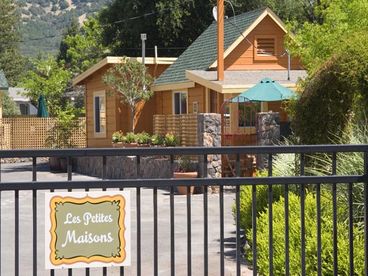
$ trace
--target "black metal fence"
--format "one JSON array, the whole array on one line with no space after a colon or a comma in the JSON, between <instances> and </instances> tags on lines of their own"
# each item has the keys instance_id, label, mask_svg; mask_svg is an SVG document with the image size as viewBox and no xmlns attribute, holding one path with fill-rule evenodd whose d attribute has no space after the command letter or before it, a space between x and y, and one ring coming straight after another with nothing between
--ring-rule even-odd
<instances>
[{"instance_id":1,"label":"black metal fence","mask_svg":"<svg viewBox=\"0 0 368 276\"><path fill-rule=\"evenodd\" d=\"M33 221L33 249L32 253L33 269L28 275L39 275L38 253L37 244L38 204L37 191L42 190L54 191L60 189L85 189L132 188L136 189L136 249L137 275L142 275L142 265L144 261L141 257L142 250L141 237L141 212L142 204L152 204L154 219L152 232L153 244L153 275L161 275L158 261L159 255L158 211L157 192L161 187L169 187L170 221L170 274L175 275L176 248L175 229L177 225L175 219L175 186L179 183L186 186L202 187L203 221L203 274L209 275L208 233L212 230L208 228L208 186L219 186L218 206L219 222L219 275L225 275L224 222L224 188L232 186L235 190L236 258L236 275L242 275L241 266L244 257L242 253L242 238L240 226L240 187L249 184L252 188L252 263L248 264L252 271L253 275L257 275L257 209L257 185L268 185L268 217L269 275L279 274L273 270L275 254L282 254L274 251L273 204L273 185L283 185L283 191L285 218L284 216L285 230L284 234L285 252L284 274L290 275L290 252L294 249L290 241L289 201L290 187L297 187L300 198L300 264L300 275L307 275L306 258L315 258L317 263L317 274L322 275L323 265L322 261L321 222L321 185L328 185L332 187L333 215L333 242L332 249L333 275L339 275L338 260L337 188L341 185L348 185L349 262L349 274L354 275L354 245L353 188L357 183L364 183L363 195L364 201L362 222L364 229L364 274L368 276L368 229L366 225L368 218L368 188L367 183L368 145L319 145L317 146L279 146L206 148L202 147L186 148L153 148L58 150L32 150L0 151L0 158L32 158L32 178L28 181L0 182L0 194L9 191L14 192L14 223L15 243L13 249L5 249L0 245L0 257L14 251L14 275L20 275L20 236L19 191L32 191L32 211L29 215ZM137 170L140 171L140 161L143 156L164 155L169 157L173 169L175 157L184 155L199 156L204 163L202 175L207 175L207 157L214 154L219 155L236 154L236 167L237 177L215 178L204 177L193 179L106 179L106 157L111 156L136 156ZM307 185L313 185L315 190L317 214L315 218L316 222L317 242L316 256L306 255L305 210L305 196ZM103 179L89 180L73 180L72 167L72 157L100 156L103 167ZM67 157L67 179L63 181L38 180L37 165L41 157L56 157ZM242 154L265 154L268 160L268 177L240 177ZM316 153L325 153L331 157L331 175L309 176L305 173L306 157ZM273 159L277 154L296 154L298 158L298 175L290 176L273 176ZM356 175L337 175L338 155L356 153L363 155L362 174ZM186 228L187 235L186 254L186 275L198 275L192 265L191 205L193 197L188 193L186 200L187 223ZM152 202L141 202L141 188L153 189ZM90 269L86 268L85 275L90 275ZM107 269L103 268L102 275L107 275ZM120 268L120 274L124 276L124 268ZM74 270L68 269L68 275L72 275ZM55 275L55 271L51 270L49 275Z\"/></svg>"}]
</instances>

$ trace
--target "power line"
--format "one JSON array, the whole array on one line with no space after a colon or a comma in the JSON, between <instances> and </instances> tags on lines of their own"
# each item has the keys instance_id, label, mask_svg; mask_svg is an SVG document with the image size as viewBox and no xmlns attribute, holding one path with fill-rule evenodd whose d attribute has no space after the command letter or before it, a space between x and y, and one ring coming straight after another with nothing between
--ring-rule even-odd
<instances>
[{"instance_id":1,"label":"power line","mask_svg":"<svg viewBox=\"0 0 368 276\"><path fill-rule=\"evenodd\" d=\"M137 19L146 17L161 13L161 12L169 10L171 10L171 8L167 8L160 11L152 12L143 14L143 15L136 16L120 20L115 21L110 23L99 25L102 27L111 26L115 24L118 24L123 23L129 21L135 20ZM23 42L32 41L41 40L45 39L50 38L62 37L64 35L60 34L59 35L55 35L42 37L34 38L30 38L26 40L22 40L19 42Z\"/></svg>"},{"instance_id":2,"label":"power line","mask_svg":"<svg viewBox=\"0 0 368 276\"><path fill-rule=\"evenodd\" d=\"M112 24L118 24L126 22L131 20L135 20L140 18L147 17L153 15L158 14L158 12L149 12L151 13L147 13L139 16L135 16L130 18L120 20L105 24L101 25L102 27L114 25Z\"/></svg>"},{"instance_id":3,"label":"power line","mask_svg":"<svg viewBox=\"0 0 368 276\"><path fill-rule=\"evenodd\" d=\"M24 42L37 40L41 40L49 38L63 37L62 36L61 34L57 35L47 36L35 38L31 38L24 40L20 40L20 42Z\"/></svg>"}]
</instances>

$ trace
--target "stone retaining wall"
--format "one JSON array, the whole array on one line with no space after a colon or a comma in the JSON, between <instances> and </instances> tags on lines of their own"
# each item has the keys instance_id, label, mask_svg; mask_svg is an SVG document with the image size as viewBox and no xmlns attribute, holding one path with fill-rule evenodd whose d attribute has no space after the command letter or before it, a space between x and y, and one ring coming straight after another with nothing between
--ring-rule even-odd
<instances>
[{"instance_id":1,"label":"stone retaining wall","mask_svg":"<svg viewBox=\"0 0 368 276\"><path fill-rule=\"evenodd\" d=\"M157 156L141 157L140 164L140 171L138 175L137 172L136 156L108 156L106 159L106 178L111 179L122 179L145 178L168 178L172 177L172 173L169 158L158 158ZM81 157L73 159L73 170L79 173L97 177L102 177L102 157Z\"/></svg>"},{"instance_id":2,"label":"stone retaining wall","mask_svg":"<svg viewBox=\"0 0 368 276\"><path fill-rule=\"evenodd\" d=\"M277 145L280 141L280 134L279 113L277 112L262 112L257 114L257 143L259 146L270 145ZM268 156L263 154L257 154L257 168L261 170L268 167Z\"/></svg>"},{"instance_id":3,"label":"stone retaining wall","mask_svg":"<svg viewBox=\"0 0 368 276\"><path fill-rule=\"evenodd\" d=\"M221 147L221 115L213 113L203 113L198 115L198 145L206 147ZM207 178L222 178L222 166L221 155L207 155ZM203 178L203 156L199 164L199 176ZM216 189L212 189L213 193Z\"/></svg>"}]
</instances>

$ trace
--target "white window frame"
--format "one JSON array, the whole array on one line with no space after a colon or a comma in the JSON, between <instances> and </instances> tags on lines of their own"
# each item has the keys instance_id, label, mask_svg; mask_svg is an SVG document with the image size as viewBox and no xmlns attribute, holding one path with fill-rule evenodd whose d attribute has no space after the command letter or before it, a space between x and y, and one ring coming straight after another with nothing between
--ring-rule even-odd
<instances>
[{"instance_id":1,"label":"white window frame","mask_svg":"<svg viewBox=\"0 0 368 276\"><path fill-rule=\"evenodd\" d=\"M93 93L93 129L94 137L101 138L106 138L107 121L107 117L106 98L106 93L103 89L103 91L97 91ZM103 100L103 104L105 108L105 127L103 131L97 132L96 131L96 116L95 101L96 97L99 97L101 101L102 98Z\"/></svg>"},{"instance_id":2,"label":"white window frame","mask_svg":"<svg viewBox=\"0 0 368 276\"><path fill-rule=\"evenodd\" d=\"M189 99L188 96L188 91L186 90L182 90L184 91L173 91L172 96L172 114L177 115L183 114L187 114L189 113L188 106ZM175 113L175 94L185 94L186 96L186 111L187 111L186 113L182 113L181 108L181 104L180 107L180 113L178 114Z\"/></svg>"}]
</instances>

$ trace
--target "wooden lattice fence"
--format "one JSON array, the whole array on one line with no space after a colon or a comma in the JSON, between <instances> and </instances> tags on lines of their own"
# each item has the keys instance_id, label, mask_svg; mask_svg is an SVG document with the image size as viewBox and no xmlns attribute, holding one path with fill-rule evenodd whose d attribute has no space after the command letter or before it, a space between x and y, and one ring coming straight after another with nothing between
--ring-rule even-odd
<instances>
[{"instance_id":1,"label":"wooden lattice fence","mask_svg":"<svg viewBox=\"0 0 368 276\"><path fill-rule=\"evenodd\" d=\"M0 145L1 149L38 149L47 148L46 140L56 122L55 118L22 117L17 117L15 118L4 118L0 119ZM80 148L86 147L86 123L85 118L79 118L79 125L81 126L73 131L72 139L72 143L75 147Z\"/></svg>"},{"instance_id":2,"label":"wooden lattice fence","mask_svg":"<svg viewBox=\"0 0 368 276\"><path fill-rule=\"evenodd\" d=\"M181 114L179 115L154 115L153 122L153 128L155 134L164 135L167 133L172 133L178 137L182 146L198 146L198 118L197 114Z\"/></svg>"}]
</instances>

